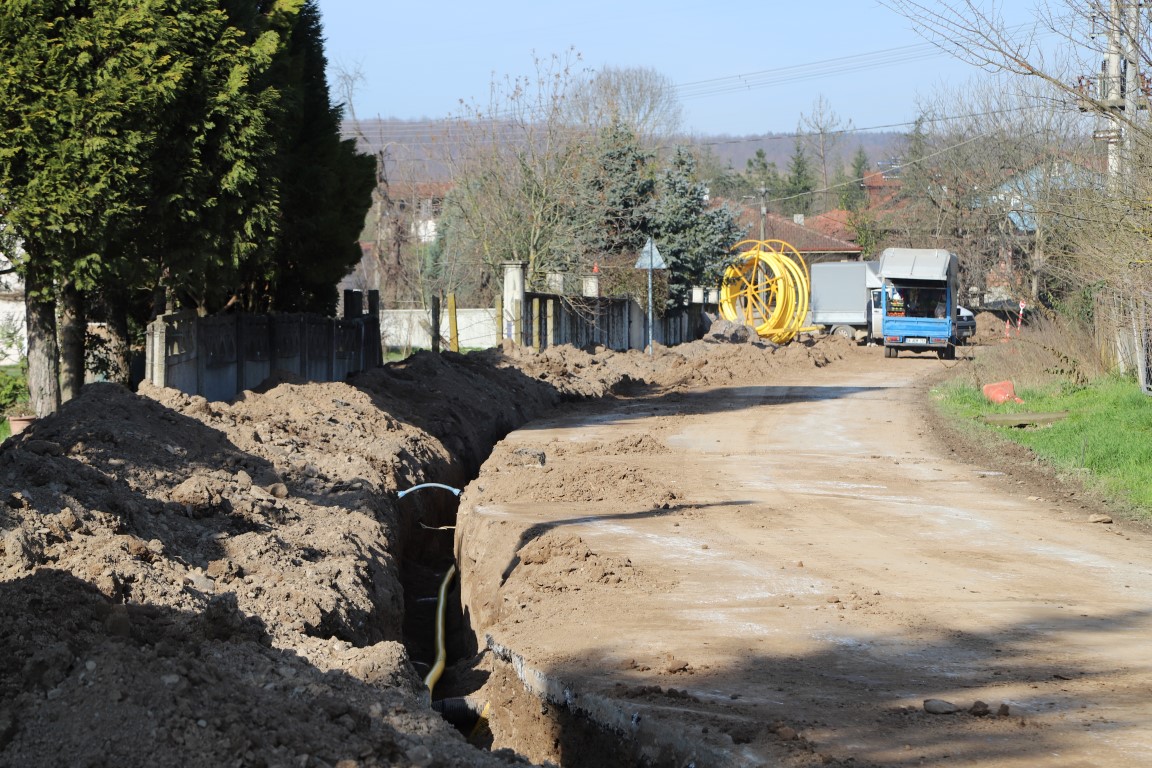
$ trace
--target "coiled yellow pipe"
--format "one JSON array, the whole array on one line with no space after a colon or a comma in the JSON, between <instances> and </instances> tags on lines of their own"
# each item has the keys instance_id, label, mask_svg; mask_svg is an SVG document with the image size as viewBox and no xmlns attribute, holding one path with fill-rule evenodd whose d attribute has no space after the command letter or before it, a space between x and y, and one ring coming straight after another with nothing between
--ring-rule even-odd
<instances>
[{"instance_id":1,"label":"coiled yellow pipe","mask_svg":"<svg viewBox=\"0 0 1152 768\"><path fill-rule=\"evenodd\" d=\"M436 656L435 663L424 679L424 684L428 688L430 695L435 685L443 673L446 663L445 617L448 588L456 572L456 566L453 564L446 573L439 588L436 617Z\"/></svg>"},{"instance_id":2,"label":"coiled yellow pipe","mask_svg":"<svg viewBox=\"0 0 1152 768\"><path fill-rule=\"evenodd\" d=\"M721 283L719 309L723 319L752 326L759 336L778 344L788 344L803 328L809 305L810 289L808 268L799 252L788 243L778 240L744 240L731 248L738 253L732 264L726 269Z\"/></svg>"}]
</instances>

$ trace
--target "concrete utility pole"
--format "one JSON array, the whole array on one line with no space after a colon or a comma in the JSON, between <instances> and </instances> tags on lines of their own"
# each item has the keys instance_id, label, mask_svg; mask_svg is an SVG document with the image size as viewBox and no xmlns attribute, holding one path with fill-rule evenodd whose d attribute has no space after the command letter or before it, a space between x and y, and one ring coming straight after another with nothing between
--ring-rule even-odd
<instances>
[{"instance_id":1,"label":"concrete utility pole","mask_svg":"<svg viewBox=\"0 0 1152 768\"><path fill-rule=\"evenodd\" d=\"M1107 22L1108 44L1098 91L1098 106L1104 110L1104 115L1111 125L1108 129L1097 131L1094 137L1107 143L1108 182L1115 188L1120 188L1131 169L1132 138L1130 126L1137 118L1138 110L1148 105L1143 95L1139 67L1138 39L1141 4L1139 0L1111 0Z\"/></svg>"},{"instance_id":2,"label":"concrete utility pole","mask_svg":"<svg viewBox=\"0 0 1152 768\"><path fill-rule=\"evenodd\" d=\"M767 202L766 200L767 190L764 186L759 189L760 203L760 228L759 233L760 237L760 241L764 241L765 237L765 228L767 208Z\"/></svg>"}]
</instances>

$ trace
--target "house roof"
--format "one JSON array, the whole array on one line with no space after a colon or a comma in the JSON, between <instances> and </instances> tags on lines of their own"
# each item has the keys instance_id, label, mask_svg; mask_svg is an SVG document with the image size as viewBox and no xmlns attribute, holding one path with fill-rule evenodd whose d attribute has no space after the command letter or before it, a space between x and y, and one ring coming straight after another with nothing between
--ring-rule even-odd
<instances>
[{"instance_id":1,"label":"house roof","mask_svg":"<svg viewBox=\"0 0 1152 768\"><path fill-rule=\"evenodd\" d=\"M780 216L767 213L764 217L764 240L782 240L793 247L804 256L822 255L835 255L859 258L862 248L854 243L821 232ZM757 208L746 207L739 218L751 237L758 236L760 224L760 214Z\"/></svg>"},{"instance_id":2,"label":"house roof","mask_svg":"<svg viewBox=\"0 0 1152 768\"><path fill-rule=\"evenodd\" d=\"M1102 189L1104 185L1104 174L1070 161L1059 160L1040 164L1012 175L989 195L988 200L1000 205L1008 205L1007 218L1018 231L1026 233L1035 232L1037 224L1034 200L1038 197L1047 197L1056 192L1068 193L1078 189Z\"/></svg>"},{"instance_id":3,"label":"house roof","mask_svg":"<svg viewBox=\"0 0 1152 768\"><path fill-rule=\"evenodd\" d=\"M848 242L855 242L855 233L849 223L851 212L844 209L834 209L805 219L805 226L828 236Z\"/></svg>"}]
</instances>

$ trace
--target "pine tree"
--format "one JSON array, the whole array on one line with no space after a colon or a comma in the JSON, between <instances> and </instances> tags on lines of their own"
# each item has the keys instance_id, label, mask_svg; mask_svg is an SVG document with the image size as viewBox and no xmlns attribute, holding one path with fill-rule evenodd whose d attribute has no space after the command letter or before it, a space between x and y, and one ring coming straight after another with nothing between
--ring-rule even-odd
<instances>
[{"instance_id":1,"label":"pine tree","mask_svg":"<svg viewBox=\"0 0 1152 768\"><path fill-rule=\"evenodd\" d=\"M643 246L649 228L655 184L649 168L654 154L642 148L635 133L623 124L615 123L601 130L595 148L595 155L583 166L572 213L577 223L578 235L587 264L604 256L624 253L633 254Z\"/></svg>"},{"instance_id":2,"label":"pine tree","mask_svg":"<svg viewBox=\"0 0 1152 768\"><path fill-rule=\"evenodd\" d=\"M677 148L668 170L661 176L652 235L668 266L668 287L667 306L679 307L687 301L693 286L711 286L717 284L729 257L729 250L742 234L733 214L727 207L709 208L706 199L706 187L695 178L695 160L682 148Z\"/></svg>"},{"instance_id":3,"label":"pine tree","mask_svg":"<svg viewBox=\"0 0 1152 768\"><path fill-rule=\"evenodd\" d=\"M841 208L851 211L859 211L867 204L867 195L863 185L863 180L868 172L870 163L863 147L859 147L853 158L848 178L844 179L840 189L839 204Z\"/></svg>"},{"instance_id":4,"label":"pine tree","mask_svg":"<svg viewBox=\"0 0 1152 768\"><path fill-rule=\"evenodd\" d=\"M802 143L798 136L795 142L793 154L790 159L784 192L785 199L782 204L786 213L808 214L812 207L812 194L815 188L815 177Z\"/></svg>"}]
</instances>

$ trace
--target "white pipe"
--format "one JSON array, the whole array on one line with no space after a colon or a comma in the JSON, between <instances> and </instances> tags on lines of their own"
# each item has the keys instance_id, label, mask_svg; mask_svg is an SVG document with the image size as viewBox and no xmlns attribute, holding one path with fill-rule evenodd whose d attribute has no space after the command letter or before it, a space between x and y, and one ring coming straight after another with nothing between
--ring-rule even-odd
<instances>
[{"instance_id":1,"label":"white pipe","mask_svg":"<svg viewBox=\"0 0 1152 768\"><path fill-rule=\"evenodd\" d=\"M458 497L462 494L462 490L454 487L439 483L431 482L427 483L422 483L397 493L397 498L402 498L412 491L418 490L423 488L432 487L442 488L451 492Z\"/></svg>"}]
</instances>

